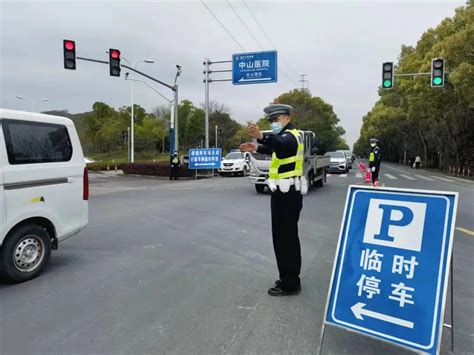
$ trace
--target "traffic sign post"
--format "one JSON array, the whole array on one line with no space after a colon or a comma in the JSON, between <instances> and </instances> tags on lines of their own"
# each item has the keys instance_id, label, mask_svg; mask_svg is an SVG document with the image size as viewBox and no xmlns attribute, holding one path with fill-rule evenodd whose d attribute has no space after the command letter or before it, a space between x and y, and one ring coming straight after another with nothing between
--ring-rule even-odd
<instances>
[{"instance_id":1,"label":"traffic sign post","mask_svg":"<svg viewBox=\"0 0 474 355\"><path fill-rule=\"evenodd\" d=\"M325 324L337 326L398 345L413 350L433 354L438 353L444 316L444 310L449 273L458 196L457 192L448 192L354 186L350 186L348 192L328 296L321 343L324 335Z\"/></svg>"},{"instance_id":2,"label":"traffic sign post","mask_svg":"<svg viewBox=\"0 0 474 355\"><path fill-rule=\"evenodd\" d=\"M266 51L262 52L233 54L232 59L232 83L235 85L256 84L265 83L272 83L277 82L277 51Z\"/></svg>"},{"instance_id":3,"label":"traffic sign post","mask_svg":"<svg viewBox=\"0 0 474 355\"><path fill-rule=\"evenodd\" d=\"M222 153L221 148L212 148L208 149L189 149L189 162L188 169L195 169L197 170L202 169L210 170L208 169L219 169L221 164L221 159Z\"/></svg>"}]
</instances>

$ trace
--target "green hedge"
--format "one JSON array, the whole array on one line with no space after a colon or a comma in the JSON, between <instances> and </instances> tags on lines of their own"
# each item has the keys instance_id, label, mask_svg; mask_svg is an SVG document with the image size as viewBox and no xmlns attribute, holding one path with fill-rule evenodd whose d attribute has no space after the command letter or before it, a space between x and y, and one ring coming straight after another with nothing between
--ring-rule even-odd
<instances>
[{"instance_id":1,"label":"green hedge","mask_svg":"<svg viewBox=\"0 0 474 355\"><path fill-rule=\"evenodd\" d=\"M122 169L122 166L124 163L101 162L93 162L95 163L90 163L86 164L89 171L104 171L108 170L107 168L108 166L110 170L114 170L116 165L118 170Z\"/></svg>"},{"instance_id":2,"label":"green hedge","mask_svg":"<svg viewBox=\"0 0 474 355\"><path fill-rule=\"evenodd\" d=\"M154 163L130 163L122 164L121 168L125 174L143 175L154 176L158 176L169 177L170 173L170 166L169 162L158 162ZM189 170L186 166L181 166L178 170L178 177L193 177L193 171Z\"/></svg>"}]
</instances>

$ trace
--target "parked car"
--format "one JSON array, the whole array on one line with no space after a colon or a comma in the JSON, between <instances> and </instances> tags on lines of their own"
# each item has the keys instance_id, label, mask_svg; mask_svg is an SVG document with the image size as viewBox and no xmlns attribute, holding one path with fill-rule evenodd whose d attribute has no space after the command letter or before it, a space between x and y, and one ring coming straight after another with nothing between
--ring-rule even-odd
<instances>
[{"instance_id":1,"label":"parked car","mask_svg":"<svg viewBox=\"0 0 474 355\"><path fill-rule=\"evenodd\" d=\"M344 153L340 151L335 151L337 152L326 152L325 156L330 158L330 164L328 168L328 172L334 172L347 173L349 170L348 162L346 157Z\"/></svg>"},{"instance_id":2,"label":"parked car","mask_svg":"<svg viewBox=\"0 0 474 355\"><path fill-rule=\"evenodd\" d=\"M89 193L88 174L81 145L73 122L67 118L42 114L0 109L0 272L5 279L12 282L22 282L38 276L48 264L52 249L57 249L59 243L83 230L88 225L88 203Z\"/></svg>"},{"instance_id":3,"label":"parked car","mask_svg":"<svg viewBox=\"0 0 474 355\"><path fill-rule=\"evenodd\" d=\"M226 155L221 162L221 165L219 171L219 175L223 176L232 174L237 174L243 176L247 176L250 170L247 155L247 153L242 153L239 151L233 151Z\"/></svg>"}]
</instances>

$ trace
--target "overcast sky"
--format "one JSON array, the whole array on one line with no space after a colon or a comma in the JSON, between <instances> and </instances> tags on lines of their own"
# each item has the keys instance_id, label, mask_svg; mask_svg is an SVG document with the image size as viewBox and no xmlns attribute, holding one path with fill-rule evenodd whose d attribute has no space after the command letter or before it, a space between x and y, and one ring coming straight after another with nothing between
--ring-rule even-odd
<instances>
[{"instance_id":1,"label":"overcast sky","mask_svg":"<svg viewBox=\"0 0 474 355\"><path fill-rule=\"evenodd\" d=\"M50 101L37 104L37 110L66 109L73 113L88 111L95 101L102 101L117 108L130 103L130 83L121 78L110 77L106 65L78 61L76 71L63 70L62 42L64 38L76 40L77 56L108 60L105 50L117 47L131 62L147 58L155 60L155 64L138 64L137 68L171 84L175 74L175 65L180 64L184 71L179 79L180 99L188 99L197 105L204 103L203 60L206 56L214 61L231 59L231 54L243 52L200 1L8 1L0 0L0 106L6 108L31 110L33 100L46 98ZM306 74L312 94L321 97L332 105L346 131L346 139L351 146L358 137L363 115L369 111L377 99L377 88L380 83L382 61L396 61L402 44L415 45L423 32L436 25L444 18L453 15L456 7L464 5L464 0L424 1L254 1L246 0L247 8L241 0L229 0L232 6L264 49L277 49L279 54L279 84L235 86L228 82L211 83L210 98L229 107L233 118L242 123L262 117L262 108L280 94L301 85L299 74ZM204 1L247 52L262 49L241 23L226 0L216 1ZM167 103L142 83L135 83L135 102L149 109ZM156 85L167 97L172 95L168 89ZM223 64L212 69L230 69L229 64ZM270 39L271 44L254 20L251 13ZM224 73L213 77L228 78L231 73ZM25 100L16 99L17 95L23 96Z\"/></svg>"}]
</instances>

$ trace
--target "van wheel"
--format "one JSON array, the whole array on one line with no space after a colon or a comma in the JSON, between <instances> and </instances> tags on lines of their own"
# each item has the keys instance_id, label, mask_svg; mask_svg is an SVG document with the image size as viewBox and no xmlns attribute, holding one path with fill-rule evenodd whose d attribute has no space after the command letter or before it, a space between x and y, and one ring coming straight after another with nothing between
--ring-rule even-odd
<instances>
[{"instance_id":1,"label":"van wheel","mask_svg":"<svg viewBox=\"0 0 474 355\"><path fill-rule=\"evenodd\" d=\"M45 229L37 225L23 225L11 231L0 251L0 270L7 281L15 283L23 282L36 277L41 273L48 263L51 255L51 238Z\"/></svg>"},{"instance_id":2,"label":"van wheel","mask_svg":"<svg viewBox=\"0 0 474 355\"><path fill-rule=\"evenodd\" d=\"M245 166L243 167L242 176L248 176L248 168Z\"/></svg>"},{"instance_id":3,"label":"van wheel","mask_svg":"<svg viewBox=\"0 0 474 355\"><path fill-rule=\"evenodd\" d=\"M259 184L255 184L255 188L257 193L263 193L265 188L265 185Z\"/></svg>"}]
</instances>

